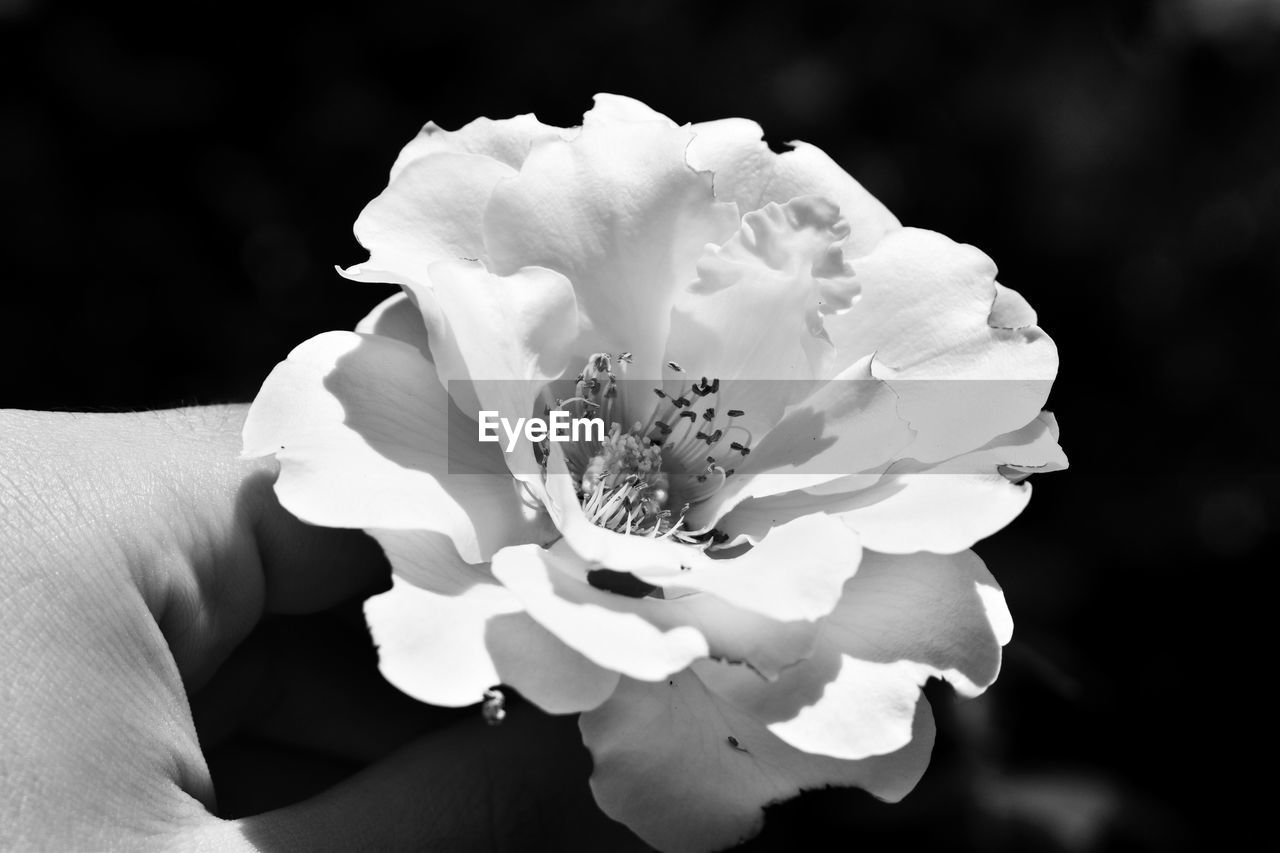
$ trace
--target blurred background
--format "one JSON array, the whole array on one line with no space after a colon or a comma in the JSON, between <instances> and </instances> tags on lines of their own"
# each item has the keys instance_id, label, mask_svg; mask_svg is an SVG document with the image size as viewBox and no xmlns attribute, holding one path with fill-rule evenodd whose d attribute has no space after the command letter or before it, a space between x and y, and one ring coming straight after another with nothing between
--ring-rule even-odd
<instances>
[{"instance_id":1,"label":"blurred background","mask_svg":"<svg viewBox=\"0 0 1280 853\"><path fill-rule=\"evenodd\" d=\"M820 792L771 810L765 833L747 849L778 850L821 839L863 849L924 845L947 849L1190 849L1241 824L1243 789L1227 759L1269 766L1253 745L1274 739L1261 699L1234 671L1254 639L1240 602L1256 596L1275 537L1277 463L1264 373L1280 316L1280 1L1244 0L765 3L355 4L345 12L314 6L296 15L258 3L194 2L160 7L0 0L0 277L0 406L44 409L117 410L250 400L267 372L297 343L325 329L348 328L390 290L343 281L332 270L366 257L350 233L357 212L382 189L395 153L429 119L453 129L476 117L534 112L549 124L575 125L597 90L633 95L682 122L741 115L761 122L772 145L800 138L824 148L906 222L982 247L1033 305L1060 348L1063 368L1051 399L1073 468L1036 480L1036 498L1012 527L976 548L1005 588L1018 628L999 683L985 698L957 704L946 689L930 688L940 725L934 764L915 793L894 807L851 792Z\"/></svg>"}]
</instances>

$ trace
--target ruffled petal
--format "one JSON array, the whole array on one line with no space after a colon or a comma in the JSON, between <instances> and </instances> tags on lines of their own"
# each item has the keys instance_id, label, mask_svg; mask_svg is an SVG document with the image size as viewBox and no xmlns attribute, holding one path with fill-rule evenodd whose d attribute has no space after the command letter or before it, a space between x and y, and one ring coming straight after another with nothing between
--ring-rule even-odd
<instances>
[{"instance_id":1,"label":"ruffled petal","mask_svg":"<svg viewBox=\"0 0 1280 853\"><path fill-rule=\"evenodd\" d=\"M1001 648L1011 638L1012 624L1001 590L973 552L947 556L920 554L894 557L866 552L858 574L846 584L844 597L834 613L821 622L818 646L810 657L785 670L772 684L745 670L705 661L696 670L714 691L767 724L769 731L800 750L851 760L898 751L912 738L912 722L922 685L929 677L944 677L962 696L976 696L995 680L1000 668Z\"/></svg>"},{"instance_id":2,"label":"ruffled petal","mask_svg":"<svg viewBox=\"0 0 1280 853\"><path fill-rule=\"evenodd\" d=\"M849 306L858 290L851 270L834 244L848 232L833 204L817 197L805 197L780 205L773 203L744 216L741 229L722 245L708 247L697 264L697 278L675 301L667 356L699 374L729 380L804 380L825 376L835 351L825 334L821 317Z\"/></svg>"},{"instance_id":3,"label":"ruffled petal","mask_svg":"<svg viewBox=\"0 0 1280 853\"><path fill-rule=\"evenodd\" d=\"M710 593L736 606L780 621L815 620L831 612L839 601L845 581L857 570L860 548L857 536L838 520L822 515L811 515L777 526L757 545L737 556L721 559L698 559L675 579L665 572L636 572L638 577L655 584L672 583L680 589Z\"/></svg>"},{"instance_id":4,"label":"ruffled petal","mask_svg":"<svg viewBox=\"0 0 1280 853\"><path fill-rule=\"evenodd\" d=\"M942 235L916 229L901 229L886 236L870 254L853 262L862 295L851 310L827 319L826 327L837 349L837 365L849 364L874 353L873 374L888 381L899 398L899 411L918 433L907 454L926 463L949 458L981 446L997 436L1017 429L1034 419L1044 403L1057 370L1057 352L1052 340L1034 325L1008 329L998 324L1035 318L1016 294L995 285L995 266L987 256L971 246L955 243Z\"/></svg>"},{"instance_id":5,"label":"ruffled petal","mask_svg":"<svg viewBox=\"0 0 1280 853\"><path fill-rule=\"evenodd\" d=\"M1064 469L1068 461L1056 442L1056 424L1049 413L1044 413L1021 430L998 437L979 450L933 465L910 461L894 464L881 475L856 475L795 491L743 501L717 522L719 531L755 543L777 524L814 513L829 513L857 532L866 549L901 555L918 551L957 553L1001 529L1022 512L1030 498L1031 484L1021 482L1024 474Z\"/></svg>"},{"instance_id":6,"label":"ruffled petal","mask_svg":"<svg viewBox=\"0 0 1280 853\"><path fill-rule=\"evenodd\" d=\"M531 151L518 176L496 186L485 216L485 241L493 269L502 275L526 266L541 266L561 272L573 283L583 320L582 356L594 351L634 353L637 377L658 378L673 296L690 278L705 244L722 242L735 230L739 219L734 205L715 202L709 176L690 169L683 154L692 134L659 117L649 121L618 120L616 100L586 114L581 132L571 140L543 140Z\"/></svg>"},{"instance_id":7,"label":"ruffled petal","mask_svg":"<svg viewBox=\"0 0 1280 853\"><path fill-rule=\"evenodd\" d=\"M693 124L692 129L695 135L688 149L688 161L693 168L713 172L717 199L736 202L743 213L759 209L770 202L784 203L798 197L816 195L834 202L851 228L841 244L850 258L868 252L884 234L901 227L896 217L825 153L805 142L792 142L793 150L775 155L763 141L763 131L757 123L739 118Z\"/></svg>"},{"instance_id":8,"label":"ruffled petal","mask_svg":"<svg viewBox=\"0 0 1280 853\"><path fill-rule=\"evenodd\" d=\"M636 600L594 588L575 577L576 567L562 569L556 564L579 559L560 542L550 550L533 545L505 549L494 556L492 573L518 598L529 614L559 639L601 667L644 680L657 680L680 670L709 652L706 640L694 627L678 626L664 631L636 612Z\"/></svg>"},{"instance_id":9,"label":"ruffled petal","mask_svg":"<svg viewBox=\"0 0 1280 853\"><path fill-rule=\"evenodd\" d=\"M332 331L301 344L270 374L249 412L244 430L245 456L275 455L282 466L275 490L283 506L305 522L332 527L410 529L444 533L467 562L480 562L507 545L547 539L546 514L534 512L521 501L499 450L494 446L447 441L452 420L466 420L451 404L432 366L414 347L388 338Z\"/></svg>"},{"instance_id":10,"label":"ruffled petal","mask_svg":"<svg viewBox=\"0 0 1280 853\"><path fill-rule=\"evenodd\" d=\"M602 811L631 828L646 842L668 853L697 853L725 849L756 834L762 826L764 806L791 798L802 790L834 786L857 786L884 800L897 801L915 786L927 766L934 735L932 716L926 701L917 703L912 741L899 752L858 761L845 761L798 751L773 735L755 717L707 690L697 675L687 671L655 684L624 679L610 701L579 718L584 741L594 757L591 787Z\"/></svg>"}]
</instances>

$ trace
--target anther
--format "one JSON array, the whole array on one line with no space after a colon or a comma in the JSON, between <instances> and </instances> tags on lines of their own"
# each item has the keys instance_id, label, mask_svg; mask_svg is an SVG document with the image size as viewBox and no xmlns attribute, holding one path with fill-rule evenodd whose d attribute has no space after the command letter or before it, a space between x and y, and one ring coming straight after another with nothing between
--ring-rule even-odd
<instances>
[{"instance_id":1,"label":"anther","mask_svg":"<svg viewBox=\"0 0 1280 853\"><path fill-rule=\"evenodd\" d=\"M727 413L728 417L741 417L746 413L742 410L736 409L730 409Z\"/></svg>"},{"instance_id":2,"label":"anther","mask_svg":"<svg viewBox=\"0 0 1280 853\"><path fill-rule=\"evenodd\" d=\"M750 453L750 449L747 447L737 442L731 442L730 447L745 456Z\"/></svg>"},{"instance_id":3,"label":"anther","mask_svg":"<svg viewBox=\"0 0 1280 853\"><path fill-rule=\"evenodd\" d=\"M674 371L678 373L683 373L684 371L682 367L677 363L673 361L667 362L667 366Z\"/></svg>"},{"instance_id":4,"label":"anther","mask_svg":"<svg viewBox=\"0 0 1280 853\"><path fill-rule=\"evenodd\" d=\"M686 417L692 421L696 421L697 416L694 412L690 411L681 411L678 417L684 418Z\"/></svg>"},{"instance_id":5,"label":"anther","mask_svg":"<svg viewBox=\"0 0 1280 853\"><path fill-rule=\"evenodd\" d=\"M662 389L654 388L653 391L659 398L663 398L665 399L667 395L665 393Z\"/></svg>"},{"instance_id":6,"label":"anther","mask_svg":"<svg viewBox=\"0 0 1280 853\"><path fill-rule=\"evenodd\" d=\"M715 408L709 408L704 411L703 416L704 420L710 421L714 420L715 414Z\"/></svg>"}]
</instances>

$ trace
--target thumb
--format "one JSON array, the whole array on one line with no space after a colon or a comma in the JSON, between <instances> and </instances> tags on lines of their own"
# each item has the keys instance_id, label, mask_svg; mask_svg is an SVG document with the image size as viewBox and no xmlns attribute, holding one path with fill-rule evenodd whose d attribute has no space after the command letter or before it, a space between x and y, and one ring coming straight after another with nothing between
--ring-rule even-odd
<instances>
[{"instance_id":1,"label":"thumb","mask_svg":"<svg viewBox=\"0 0 1280 853\"><path fill-rule=\"evenodd\" d=\"M389 587L390 569L379 546L361 531L328 529L302 523L281 507L272 489L279 468L273 459L240 459L241 437L247 405L205 406L114 417L113 427L136 432L126 451L134 454L119 466L140 476L163 499L151 502L145 523L168 542L171 559L163 560L164 571L140 574L138 581L190 690L203 684L228 653L245 638L264 613L310 613L347 600L371 595ZM144 554L135 562L151 565Z\"/></svg>"}]
</instances>

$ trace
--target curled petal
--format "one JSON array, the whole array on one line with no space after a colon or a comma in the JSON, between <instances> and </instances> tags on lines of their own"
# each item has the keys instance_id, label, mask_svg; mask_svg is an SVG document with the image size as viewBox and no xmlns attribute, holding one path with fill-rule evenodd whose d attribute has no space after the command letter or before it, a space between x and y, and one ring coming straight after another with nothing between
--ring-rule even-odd
<instances>
[{"instance_id":1,"label":"curled petal","mask_svg":"<svg viewBox=\"0 0 1280 853\"><path fill-rule=\"evenodd\" d=\"M858 574L848 582L838 609L820 623L819 642L812 656L785 670L772 684L745 670L707 662L696 669L715 692L766 723L770 732L800 750L847 759L886 754L902 748L912 737L912 721L921 686L930 677L943 677L963 696L975 696L996 679L1000 666L1001 646L1009 641L1013 626L1002 593L978 557L971 552L947 556L927 554L888 556L866 552Z\"/></svg>"},{"instance_id":2,"label":"curled petal","mask_svg":"<svg viewBox=\"0 0 1280 853\"><path fill-rule=\"evenodd\" d=\"M835 203L851 228L841 244L850 258L868 252L886 233L900 227L898 220L876 199L827 155L814 146L801 142L792 142L793 150L777 155L763 142L763 131L756 122L735 118L693 124L694 138L688 149L689 163L693 168L713 172L717 199L736 202L743 213L759 209L772 201L781 204L802 196L821 196Z\"/></svg>"},{"instance_id":3,"label":"curled petal","mask_svg":"<svg viewBox=\"0 0 1280 853\"><path fill-rule=\"evenodd\" d=\"M247 417L244 432L245 456L275 455L282 467L275 489L283 506L306 522L334 527L408 529L445 533L467 562L480 562L505 545L546 539L546 515L533 512L520 500L497 445L471 445L449 449L450 420L467 420L450 402L431 365L414 347L388 338L333 331L304 342L266 380ZM462 470L469 476L452 476Z\"/></svg>"},{"instance_id":4,"label":"curled petal","mask_svg":"<svg viewBox=\"0 0 1280 853\"><path fill-rule=\"evenodd\" d=\"M590 782L597 801L605 813L627 825L649 844L669 853L691 853L725 849L756 834L764 822L763 808L809 789L836 786L857 786L884 800L896 801L910 791L926 769L934 736L932 716L925 700L916 705L912 741L900 751L855 762L802 752L784 743L748 712L710 692L695 673L686 671L654 684L624 679L611 699L580 718L580 728L596 765Z\"/></svg>"},{"instance_id":5,"label":"curled petal","mask_svg":"<svg viewBox=\"0 0 1280 853\"><path fill-rule=\"evenodd\" d=\"M715 202L709 176L690 170L683 155L691 134L664 121L616 121L594 111L587 113L581 132L571 140L554 139L541 142L531 151L518 176L496 186L485 216L485 240L494 271L504 275L525 266L541 266L563 273L573 284L584 323L583 356L594 351L634 353L636 376L658 377L675 289L685 283L706 243L722 243L738 225L735 206Z\"/></svg>"}]
</instances>

